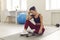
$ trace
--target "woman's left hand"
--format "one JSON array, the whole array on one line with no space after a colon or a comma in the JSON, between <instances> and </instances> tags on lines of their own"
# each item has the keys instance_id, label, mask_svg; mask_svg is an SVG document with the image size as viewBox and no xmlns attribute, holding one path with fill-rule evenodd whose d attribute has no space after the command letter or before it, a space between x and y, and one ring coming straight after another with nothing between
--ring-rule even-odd
<instances>
[{"instance_id":1,"label":"woman's left hand","mask_svg":"<svg viewBox=\"0 0 60 40\"><path fill-rule=\"evenodd\" d=\"M42 32L42 30L39 30L39 34L43 33Z\"/></svg>"}]
</instances>

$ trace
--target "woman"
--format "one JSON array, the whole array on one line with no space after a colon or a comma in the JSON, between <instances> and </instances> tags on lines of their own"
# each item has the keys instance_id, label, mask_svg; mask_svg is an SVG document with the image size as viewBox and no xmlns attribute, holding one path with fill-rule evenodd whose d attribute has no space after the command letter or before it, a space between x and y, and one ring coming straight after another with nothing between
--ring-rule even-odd
<instances>
[{"instance_id":1,"label":"woman","mask_svg":"<svg viewBox=\"0 0 60 40\"><path fill-rule=\"evenodd\" d=\"M35 7L34 6L30 8L28 14L25 25L24 30L27 30L28 26L32 29L36 29L35 30L33 33L39 34L43 34L45 30L43 26L43 19L42 15L37 12ZM35 25L29 21L33 18L34 19ZM31 15L30 16L30 14L31 14Z\"/></svg>"}]
</instances>

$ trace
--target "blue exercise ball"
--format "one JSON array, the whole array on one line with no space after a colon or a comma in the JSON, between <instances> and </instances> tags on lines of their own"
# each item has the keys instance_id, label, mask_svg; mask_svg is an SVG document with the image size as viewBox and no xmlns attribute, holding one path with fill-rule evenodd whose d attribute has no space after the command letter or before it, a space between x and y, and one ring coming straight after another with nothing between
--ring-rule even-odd
<instances>
[{"instance_id":1,"label":"blue exercise ball","mask_svg":"<svg viewBox=\"0 0 60 40\"><path fill-rule=\"evenodd\" d=\"M21 13L17 16L17 20L18 24L25 24L26 20L26 13Z\"/></svg>"}]
</instances>

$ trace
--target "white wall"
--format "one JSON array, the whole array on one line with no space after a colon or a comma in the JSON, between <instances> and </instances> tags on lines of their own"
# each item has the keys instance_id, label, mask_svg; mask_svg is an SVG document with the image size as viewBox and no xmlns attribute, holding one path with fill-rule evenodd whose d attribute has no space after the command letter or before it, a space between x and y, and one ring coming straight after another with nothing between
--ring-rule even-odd
<instances>
[{"instance_id":1,"label":"white wall","mask_svg":"<svg viewBox=\"0 0 60 40\"><path fill-rule=\"evenodd\" d=\"M28 9L32 6L36 6L37 9L39 13L40 13L44 16L43 17L44 21L43 19L45 25L51 25L51 12L50 11L46 11L45 8L45 0L27 0L27 5ZM5 18L5 12L3 12L7 9L5 9L6 7L5 3L6 5L5 1L7 0L1 0L1 21L4 22Z\"/></svg>"},{"instance_id":2,"label":"white wall","mask_svg":"<svg viewBox=\"0 0 60 40\"><path fill-rule=\"evenodd\" d=\"M37 9L39 13L41 13L43 16L43 21L44 25L51 25L51 21L52 15L51 17L52 14L50 13L55 12L60 12L60 10L58 10L54 11L56 10L50 11L45 10L45 0L27 0L27 5L28 9L32 6L36 6ZM2 20L1 18L2 22L3 22L5 18L5 17L4 13L5 15L4 11L7 10L5 8L6 6L5 3L6 5L5 1L7 0L0 0L1 2L1 16Z\"/></svg>"},{"instance_id":3,"label":"white wall","mask_svg":"<svg viewBox=\"0 0 60 40\"><path fill-rule=\"evenodd\" d=\"M0 0L1 2L1 22L4 22L5 18L5 14L6 8L6 2L5 4L6 0Z\"/></svg>"},{"instance_id":4,"label":"white wall","mask_svg":"<svg viewBox=\"0 0 60 40\"><path fill-rule=\"evenodd\" d=\"M1 0L0 2L0 22L1 20Z\"/></svg>"}]
</instances>

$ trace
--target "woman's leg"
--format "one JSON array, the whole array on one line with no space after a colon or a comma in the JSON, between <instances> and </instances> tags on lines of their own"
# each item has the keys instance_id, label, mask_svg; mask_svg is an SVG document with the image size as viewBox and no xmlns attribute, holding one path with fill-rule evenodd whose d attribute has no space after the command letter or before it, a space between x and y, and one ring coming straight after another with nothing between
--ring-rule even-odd
<instances>
[{"instance_id":1,"label":"woman's leg","mask_svg":"<svg viewBox=\"0 0 60 40\"><path fill-rule=\"evenodd\" d=\"M32 29L35 29L34 33L37 33L37 35L40 29L40 25L35 25L28 20L27 19L24 27L25 30L27 30L28 26ZM42 34L43 34L45 30L43 27L41 35Z\"/></svg>"},{"instance_id":2,"label":"woman's leg","mask_svg":"<svg viewBox=\"0 0 60 40\"><path fill-rule=\"evenodd\" d=\"M27 19L24 27L25 30L27 30L28 26L32 29L36 28L35 27L35 25L28 20Z\"/></svg>"},{"instance_id":3,"label":"woman's leg","mask_svg":"<svg viewBox=\"0 0 60 40\"><path fill-rule=\"evenodd\" d=\"M35 29L34 33L38 34L40 33L38 33L40 29L40 25L34 25L36 26ZM42 32L41 35L44 33L45 29L46 28L42 28Z\"/></svg>"},{"instance_id":4,"label":"woman's leg","mask_svg":"<svg viewBox=\"0 0 60 40\"><path fill-rule=\"evenodd\" d=\"M35 29L34 33L38 34L38 33L40 29L40 25L35 25Z\"/></svg>"}]
</instances>

